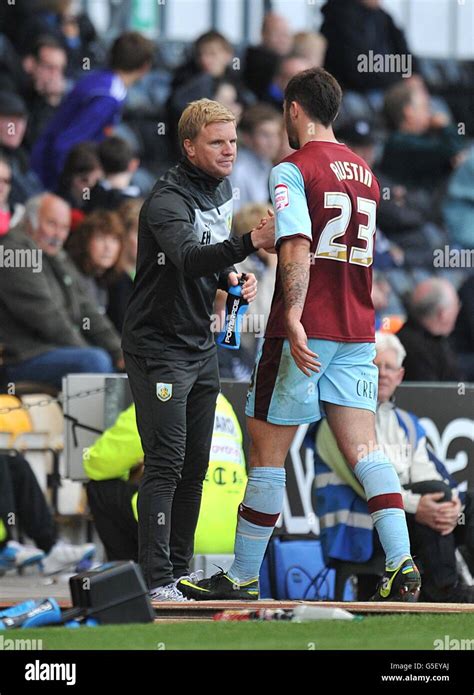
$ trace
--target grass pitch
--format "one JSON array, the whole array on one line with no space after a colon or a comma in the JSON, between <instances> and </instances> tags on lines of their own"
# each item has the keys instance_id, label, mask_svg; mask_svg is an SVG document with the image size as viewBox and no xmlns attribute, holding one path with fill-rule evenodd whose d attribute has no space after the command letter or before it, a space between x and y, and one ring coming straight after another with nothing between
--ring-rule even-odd
<instances>
[{"instance_id":1,"label":"grass pitch","mask_svg":"<svg viewBox=\"0 0 474 695\"><path fill-rule=\"evenodd\" d=\"M239 650L243 649L300 650L434 650L440 640L446 645L446 640L459 640L462 649L474 648L474 614L402 614L404 615L367 616L360 620L349 621L337 620L323 620L299 624L288 622L220 622L180 621L173 623L167 622L142 625L107 626L73 629L55 627L3 632L4 638L42 640L42 649L47 650L81 650L85 649L140 650Z\"/></svg>"}]
</instances>

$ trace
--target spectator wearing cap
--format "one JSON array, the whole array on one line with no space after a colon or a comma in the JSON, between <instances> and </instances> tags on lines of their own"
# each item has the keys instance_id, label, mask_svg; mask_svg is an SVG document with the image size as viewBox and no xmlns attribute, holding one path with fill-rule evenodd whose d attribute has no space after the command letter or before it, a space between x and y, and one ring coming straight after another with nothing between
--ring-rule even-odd
<instances>
[{"instance_id":1,"label":"spectator wearing cap","mask_svg":"<svg viewBox=\"0 0 474 695\"><path fill-rule=\"evenodd\" d=\"M404 365L407 381L459 381L462 376L459 367L457 357L448 339L454 329L460 306L458 295L449 281L443 278L430 278L419 283L413 291L409 299L409 318L397 335L406 351L407 355Z\"/></svg>"},{"instance_id":2,"label":"spectator wearing cap","mask_svg":"<svg viewBox=\"0 0 474 695\"><path fill-rule=\"evenodd\" d=\"M261 34L261 43L257 46L249 46L245 54L244 81L248 88L261 100L267 94L268 88L276 74L280 59L291 54L293 47L294 37L287 19L283 16L273 12L268 12L263 19Z\"/></svg>"},{"instance_id":3,"label":"spectator wearing cap","mask_svg":"<svg viewBox=\"0 0 474 695\"><path fill-rule=\"evenodd\" d=\"M270 105L262 103L249 107L244 113L240 125L242 147L239 147L239 153L230 178L234 192L234 211L238 211L245 205L251 203L266 203L269 199L268 181L272 167L281 147L282 135L282 118L280 113Z\"/></svg>"},{"instance_id":4,"label":"spectator wearing cap","mask_svg":"<svg viewBox=\"0 0 474 695\"><path fill-rule=\"evenodd\" d=\"M121 110L129 87L142 78L150 69L154 51L153 43L136 32L126 32L116 39L111 49L108 69L94 72L80 80L62 103L54 117L36 143L32 152L32 165L45 187L54 190L68 153L73 146L83 141L101 142L109 133L110 129L120 120Z\"/></svg>"},{"instance_id":5,"label":"spectator wearing cap","mask_svg":"<svg viewBox=\"0 0 474 695\"><path fill-rule=\"evenodd\" d=\"M12 205L10 202L10 195L12 183L12 173L10 163L8 158L0 153L0 237L7 233L9 229L19 222L24 212L24 206L18 203Z\"/></svg>"},{"instance_id":6,"label":"spectator wearing cap","mask_svg":"<svg viewBox=\"0 0 474 695\"><path fill-rule=\"evenodd\" d=\"M109 210L116 210L125 199L136 198L140 195L140 189L135 185L131 184L132 177L137 170L140 162L130 144L122 138L115 136L111 136L99 144L97 152L104 175L96 184L90 193L90 200L86 202L85 209L88 213L96 209Z\"/></svg>"},{"instance_id":7,"label":"spectator wearing cap","mask_svg":"<svg viewBox=\"0 0 474 695\"><path fill-rule=\"evenodd\" d=\"M27 108L22 98L14 93L1 90L0 95L0 144L2 152L8 157L11 170L11 189L9 199L10 205L23 204L27 199L43 190L41 183L35 174L29 167L27 154L22 145L27 125Z\"/></svg>"},{"instance_id":8,"label":"spectator wearing cap","mask_svg":"<svg viewBox=\"0 0 474 695\"><path fill-rule=\"evenodd\" d=\"M27 132L25 138L25 145L30 149L55 113L66 91L66 85L65 72L67 64L67 54L63 44L53 36L40 36L31 51L23 59L23 67L29 78L29 85L24 95L29 117Z\"/></svg>"},{"instance_id":9,"label":"spectator wearing cap","mask_svg":"<svg viewBox=\"0 0 474 695\"><path fill-rule=\"evenodd\" d=\"M3 256L15 260L4 265L0 273L0 342L3 346L4 363L7 382L24 380L45 382L61 390L62 377L70 373L109 373L123 366L119 336L107 318L101 314L85 289L80 275L62 247L69 233L70 221L70 208L64 200L50 193L44 193L29 200L26 205L24 220L3 238L2 249Z\"/></svg>"}]
</instances>

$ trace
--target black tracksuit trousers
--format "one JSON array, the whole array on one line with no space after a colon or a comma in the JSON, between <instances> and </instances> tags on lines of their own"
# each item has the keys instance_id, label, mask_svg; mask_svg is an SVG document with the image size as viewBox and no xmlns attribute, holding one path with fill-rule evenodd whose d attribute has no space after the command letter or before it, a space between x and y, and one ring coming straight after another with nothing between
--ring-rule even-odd
<instances>
[{"instance_id":1,"label":"black tracksuit trousers","mask_svg":"<svg viewBox=\"0 0 474 695\"><path fill-rule=\"evenodd\" d=\"M189 572L189 564L193 556L194 536L200 509L203 481L207 472L214 422L216 401L219 390L219 377L216 351L212 351L210 355L197 360L170 361L159 357L146 358L125 352L125 363L136 408L137 424L144 452L144 473L140 484L138 500L139 532L139 562L149 589L166 585Z\"/></svg>"}]
</instances>

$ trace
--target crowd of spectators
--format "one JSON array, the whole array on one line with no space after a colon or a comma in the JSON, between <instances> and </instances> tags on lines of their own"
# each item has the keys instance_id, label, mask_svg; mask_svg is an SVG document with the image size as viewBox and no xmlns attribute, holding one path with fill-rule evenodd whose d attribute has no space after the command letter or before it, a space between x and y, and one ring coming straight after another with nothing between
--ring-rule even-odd
<instances>
[{"instance_id":1,"label":"crowd of spectators","mask_svg":"<svg viewBox=\"0 0 474 695\"><path fill-rule=\"evenodd\" d=\"M271 167L291 151L284 131L282 104L285 86L294 74L311 66L323 65L337 77L346 92L335 135L367 161L379 179L381 190L375 258L374 302L377 310L377 328L394 332L409 318L400 335L407 351L407 378L411 380L474 380L474 339L472 257L461 253L474 246L474 156L465 123L459 124L448 103L433 99L404 35L378 0L328 0L322 9L323 21L319 32L294 32L285 18L271 11L264 17L259 45L235 46L217 30L206 31L173 66L165 62L160 44L129 30L105 46L87 15L75 12L69 0L19 0L13 6L2 6L0 45L0 240L6 250L43 251L43 267L40 273L21 267L0 270L0 342L6 380L40 377L60 388L62 376L68 372L121 370L120 331L134 275L139 207L157 176L180 158L175 136L178 118L189 101L203 97L219 100L234 111L239 129L239 153L231 179L235 204L234 233L269 206L268 178ZM222 355L224 374L246 380L269 309L275 260L263 252L250 260L264 290L248 330L255 336L243 341L242 355ZM360 65L360 55L404 55L411 60L400 63L400 70L367 70ZM437 251L457 252L464 263L448 262L433 262Z\"/></svg>"}]
</instances>

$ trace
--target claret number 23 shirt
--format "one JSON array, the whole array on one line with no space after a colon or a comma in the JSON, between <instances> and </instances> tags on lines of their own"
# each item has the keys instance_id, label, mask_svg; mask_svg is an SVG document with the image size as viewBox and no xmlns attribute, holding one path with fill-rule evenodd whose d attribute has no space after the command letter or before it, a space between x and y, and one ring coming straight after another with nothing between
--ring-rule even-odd
<instances>
[{"instance_id":1,"label":"claret number 23 shirt","mask_svg":"<svg viewBox=\"0 0 474 695\"><path fill-rule=\"evenodd\" d=\"M282 240L300 236L310 240L310 279L302 318L302 322L308 337L344 342L374 342L374 311L371 298L372 270L376 225L376 211L380 195L378 182L365 161L354 153L345 145L333 142L311 141L273 168L270 180L270 192L276 219L276 246L279 253ZM280 278L278 274L265 337L287 337L284 322L284 297Z\"/></svg>"}]
</instances>

